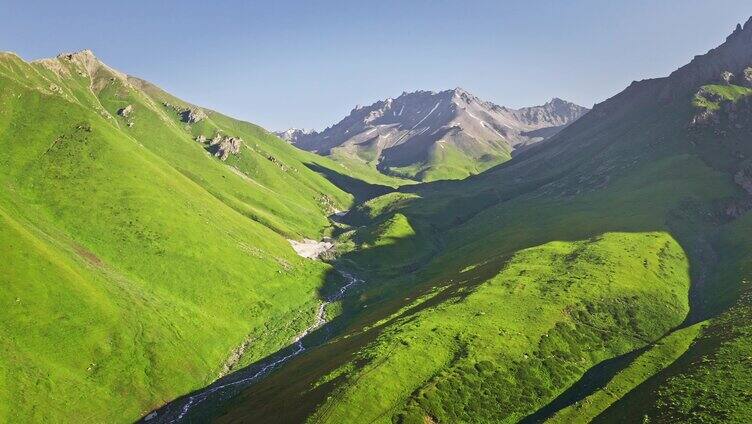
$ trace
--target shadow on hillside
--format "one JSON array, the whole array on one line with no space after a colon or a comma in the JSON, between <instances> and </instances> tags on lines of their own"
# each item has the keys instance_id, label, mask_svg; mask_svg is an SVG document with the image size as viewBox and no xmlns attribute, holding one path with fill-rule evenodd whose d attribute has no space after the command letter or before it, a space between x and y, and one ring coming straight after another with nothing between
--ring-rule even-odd
<instances>
[{"instance_id":1,"label":"shadow on hillside","mask_svg":"<svg viewBox=\"0 0 752 424\"><path fill-rule=\"evenodd\" d=\"M479 284L499 273L514 252L553 240L570 241L582 240L613 231L643 232L648 231L666 231L665 223L647 222L637 225L621 225L618 211L603 211L614 217L579 227L563 225L538 233L531 233L496 250L497 254L479 263L476 258L450 255L450 264L438 275L433 267L426 267L441 251L438 245L451 227L471 222L478 212L472 208L455 210L458 219L442 220L443 225L420 225L417 237L429 240L423 248L431 250L430 254L412 256L420 260L404 263L394 269L368 269L373 260L389 261L390 256L405 255L405 244L415 243L411 238L396 240L394 244L343 254L337 261L337 267L367 277L370 281L353 286L341 301L342 311L340 315L304 337L301 342L306 351L297 354L301 346L294 343L203 388L165 405L149 423L169 423L179 417L186 406L190 406L190 413L183 418L187 422L202 422L218 417L244 422L302 422L331 396L336 396L335 390L346 374L335 374L338 368L348 363L359 369L369 364L369 360L354 355L397 320L408 319L422 310L448 302L462 301ZM530 417L531 420L554 413L604 386L615 373L634 358L630 353L592 367L574 386ZM687 321L696 321L706 316L698 305L700 292L705 292L709 287L696 287L695 281L707 275L714 264L698 256L699 245L703 245L706 236L683 230L691 225L679 212L670 218L675 229L668 230L684 248L690 260L690 273L692 277L692 314ZM319 293L321 299L331 299L342 280L331 270ZM426 294L436 287L445 287L442 291L424 303L400 311L406 301ZM502 204L508 196L494 196ZM331 340L346 332L348 337ZM276 366L268 367L283 358L287 358ZM415 201L418 208L422 199L416 197ZM321 409L320 414L326 415L328 411Z\"/></svg>"},{"instance_id":2,"label":"shadow on hillside","mask_svg":"<svg viewBox=\"0 0 752 424\"><path fill-rule=\"evenodd\" d=\"M342 314L300 340L307 350L256 380L250 378L270 364L295 352L299 346L292 344L245 368L238 370L203 389L182 397L160 409L157 417L149 422L171 422L190 401L193 408L188 420L201 422L220 416L236 422L302 422L331 396L336 396L336 389L347 375L333 372L346 363L357 369L368 364L368 360L354 355L398 319L408 319L421 310L465 297L480 283L497 274L514 252L556 240L569 241L585 240L607 232L641 232L666 231L682 246L689 260L691 309L685 325L708 318L719 311L719 304L706 305L705 300L722 287L714 280L718 259L715 233L719 224L708 222L717 205L689 203L668 206L659 213L646 213L633 220L636 213L655 207L651 204L638 206L646 186L640 184L621 189L618 200L606 196L599 204L588 194L601 187L586 180L566 180L562 174L540 172L528 179L515 179L513 164L497 168L491 185L487 177L477 176L471 182L478 185L469 189L465 183L435 183L409 189L427 194L411 199L399 208L412 222L416 230L416 236L396 240L393 244L346 253L338 258L338 267L368 279L367 283L354 287L342 301ZM549 400L531 419L551 414L602 387L632 356L626 354L593 367L561 397ZM389 187L369 184L314 164L306 164L313 170L322 174L335 184L353 193L360 202L394 190ZM427 294L435 287L447 287L428 301L400 312L408 300ZM322 299L328 298L337 289L333 270L319 293ZM542 193L552 199L553 210L540 210L532 195ZM521 198L526 202L525 217L500 213L512 208ZM438 207L432 193L438 187L444 187L452 196L444 194ZM559 196L551 196L549 187L558 182ZM347 331L348 337L331 340ZM598 178L597 169L589 173ZM491 237L500 232L504 237Z\"/></svg>"},{"instance_id":3,"label":"shadow on hillside","mask_svg":"<svg viewBox=\"0 0 752 424\"><path fill-rule=\"evenodd\" d=\"M721 204L700 204L690 202L665 204L644 194L662 178L640 180L619 190L618 196L601 198L601 203L594 202L591 193L616 184L622 170L632 170L647 159L639 154L649 151L652 162L670 150L683 149L686 143L655 143L661 133L667 137L677 128L640 126L650 137L635 137L635 125L617 126L618 133L604 131L602 122L585 131L579 121L558 134L554 143L542 143L517 154L513 160L462 181L427 183L404 187L400 191L420 193L399 208L416 228L416 235L391 244L343 254L338 260L339 266L368 279L342 299L342 314L301 340L307 350L263 378L212 392L189 417L191 421L205 421L214 416L237 422L304 422L314 410L336 394L337 385L347 378L347 368L340 374L332 372L347 363L355 370L368 364L368 359L354 355L398 319L408 319L421 310L468 296L476 285L497 274L514 252L556 240L567 241L585 240L607 232L668 232L683 248L689 260L691 310L684 325L710 318L723 306L716 298L726 288L718 276L718 258L728 247L717 240L718 223L708 222ZM553 413L603 386L618 369L634 357L629 353L594 366L559 397L551 398L529 417L533 420ZM263 367L296 351L295 343L192 394L183 397L161 409L157 422L169 422L161 417L178 414L190 397L254 375ZM306 166L353 195L360 202L394 191L391 187L370 184L310 162ZM424 303L401 311L408 301L443 286L444 290ZM319 294L323 300L337 289L330 276ZM517 215L503 213L522 200L528 208ZM653 108L638 108L639 115L656 115ZM551 199L549 203L535 202L541 198ZM631 143L616 143L620 137ZM373 261L379 261L379 269L374 269ZM347 331L347 337L333 338ZM324 419L329 411L321 410ZM578 147L566 151L565 146Z\"/></svg>"},{"instance_id":4,"label":"shadow on hillside","mask_svg":"<svg viewBox=\"0 0 752 424\"><path fill-rule=\"evenodd\" d=\"M395 191L395 189L388 186L368 183L364 181L338 172L314 163L309 162L304 164L313 171L320 174L332 183L344 191L353 195L358 203L366 201L390 192Z\"/></svg>"},{"instance_id":5,"label":"shadow on hillside","mask_svg":"<svg viewBox=\"0 0 752 424\"><path fill-rule=\"evenodd\" d=\"M500 259L483 265L471 273L460 273L430 300L400 311L402 296L384 296L363 302L362 294L370 287L362 281L353 286L341 300L342 310L341 314L301 339L254 363L237 370L207 386L176 399L142 418L139 423L204 422L221 415L228 405L238 402L253 402L255 406L242 409L253 417L243 417L242 421L259 423L270 422L304 422L305 418L333 388L333 380L313 389L318 379L345 363L359 349L379 335L382 330L399 320L407 318L423 310L443 303L460 301L471 293L473 288L499 272L506 259ZM361 317L367 306L378 309L374 315L390 317L374 326L364 325L376 320ZM406 289L400 294L413 298L424 294L425 285ZM322 299L332 299L338 289L328 282L322 290ZM345 330L349 329L352 336L326 344ZM326 280L342 279L335 276L339 271L331 270ZM286 399L292 400L294 395L295 404L287 404ZM360 362L357 366L364 366L366 362Z\"/></svg>"}]
</instances>

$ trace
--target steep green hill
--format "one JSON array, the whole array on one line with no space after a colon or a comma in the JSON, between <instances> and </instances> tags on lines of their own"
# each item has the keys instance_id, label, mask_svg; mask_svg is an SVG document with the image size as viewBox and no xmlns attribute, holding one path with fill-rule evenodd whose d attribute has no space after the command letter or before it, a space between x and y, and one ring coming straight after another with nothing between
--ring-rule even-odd
<instances>
[{"instance_id":1,"label":"steep green hill","mask_svg":"<svg viewBox=\"0 0 752 424\"><path fill-rule=\"evenodd\" d=\"M0 266L0 320L0 422L129 422L165 402L214 380L225 366L232 367L235 348L253 339L240 362L264 356L282 346L313 321L321 287L332 267L322 263L300 259L285 238L318 237L330 231L327 215L350 204L352 198L305 165L336 166L326 160L294 148L260 128L210 111L198 122L187 122L184 111L201 109L178 100L144 82L126 76L104 65L86 51L28 64L9 52L0 54L0 251L5 259ZM219 146L196 142L197 135L217 136L241 138L239 151L223 159L212 155Z\"/></svg>"}]
</instances>

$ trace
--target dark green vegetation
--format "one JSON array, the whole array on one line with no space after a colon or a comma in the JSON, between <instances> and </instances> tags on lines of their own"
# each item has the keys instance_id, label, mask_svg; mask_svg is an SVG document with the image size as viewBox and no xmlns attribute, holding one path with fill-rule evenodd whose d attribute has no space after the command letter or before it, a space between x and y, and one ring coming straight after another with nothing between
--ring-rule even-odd
<instances>
[{"instance_id":1,"label":"dark green vegetation","mask_svg":"<svg viewBox=\"0 0 752 424\"><path fill-rule=\"evenodd\" d=\"M579 421L627 422L750 421L751 364L749 360L746 297L739 297L752 265L752 106L752 69L752 23L748 23L721 46L665 78L636 82L546 142L529 149L507 163L468 179L409 186L359 205L347 218L353 228L342 232L339 259L373 283L343 303L341 316L334 324L340 335L227 402L204 409L219 422L262 422L272 417L280 421L413 423ZM591 371L594 385L579 385L577 381Z\"/></svg>"},{"instance_id":2,"label":"dark green vegetation","mask_svg":"<svg viewBox=\"0 0 752 424\"><path fill-rule=\"evenodd\" d=\"M497 275L468 292L461 301L444 303L398 320L374 342L356 356L355 360L367 364L348 374L341 390L333 393L332 406L313 418L334 422L371 422L390 410L399 422L421 423L426 415L440 422L517 420L532 412L561 387L566 387L587 369L604 359L630 351L660 336L682 321L688 309L687 294L689 283L686 258L677 244L666 234L611 234L581 242L554 242L517 252ZM407 403L401 411L393 407L401 403Z\"/></svg>"}]
</instances>

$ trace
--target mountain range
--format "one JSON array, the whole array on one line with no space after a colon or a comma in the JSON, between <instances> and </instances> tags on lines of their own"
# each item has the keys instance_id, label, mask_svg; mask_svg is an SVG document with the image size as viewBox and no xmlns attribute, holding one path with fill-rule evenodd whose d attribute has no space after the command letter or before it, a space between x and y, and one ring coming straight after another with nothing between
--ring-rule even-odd
<instances>
[{"instance_id":1,"label":"mountain range","mask_svg":"<svg viewBox=\"0 0 752 424\"><path fill-rule=\"evenodd\" d=\"M477 173L508 160L515 152L552 136L587 112L586 108L555 98L544 105L514 109L496 105L481 99L460 88L440 92L418 91L379 101L369 106L355 108L341 121L321 132L290 129L276 134L297 147L339 160L345 164L355 162L372 166L384 174L421 181L462 178Z\"/></svg>"},{"instance_id":2,"label":"mountain range","mask_svg":"<svg viewBox=\"0 0 752 424\"><path fill-rule=\"evenodd\" d=\"M589 110L555 99L544 106L514 110L483 102L463 90L411 93L356 110L323 133L287 132L292 144L264 129L177 98L145 80L117 71L86 50L28 63L13 53L0 53L0 284L0 422L465 423L747 423L752 417L752 17L716 47L665 77L637 81Z\"/></svg>"}]
</instances>

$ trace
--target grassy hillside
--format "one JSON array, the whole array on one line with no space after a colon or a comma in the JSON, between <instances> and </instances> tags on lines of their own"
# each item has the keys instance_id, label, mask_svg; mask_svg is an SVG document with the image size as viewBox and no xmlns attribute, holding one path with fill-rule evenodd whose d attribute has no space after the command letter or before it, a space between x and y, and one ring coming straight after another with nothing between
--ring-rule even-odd
<instances>
[{"instance_id":1,"label":"grassy hillside","mask_svg":"<svg viewBox=\"0 0 752 424\"><path fill-rule=\"evenodd\" d=\"M254 339L243 360L250 361L282 347L313 320L319 293L331 267L297 257L284 238L317 237L329 231L328 213L348 206L352 198L303 164L320 159L292 148L259 128L212 113L200 123L186 124L174 109L165 107L158 94L131 84L127 78L97 61L89 52L30 64L9 53L0 55L0 250L7 259L0 265L2 336L0 347L0 421L103 422L131 422L162 403L213 381L227 363L233 350L247 340ZM199 133L211 135L218 132L244 139L241 153L222 161L193 139ZM130 104L132 111L126 118L117 112Z\"/></svg>"},{"instance_id":2,"label":"grassy hillside","mask_svg":"<svg viewBox=\"0 0 752 424\"><path fill-rule=\"evenodd\" d=\"M500 145L501 143L489 141L484 147L481 143L466 143L452 144L441 142L434 144L426 153L425 157L417 159L414 163L404 166L393 166L385 167L381 170L388 175L411 179L415 181L428 182L442 180L460 180L484 171L510 159L511 155L506 147Z\"/></svg>"},{"instance_id":3,"label":"grassy hillside","mask_svg":"<svg viewBox=\"0 0 752 424\"><path fill-rule=\"evenodd\" d=\"M423 423L426 417L438 422L513 422L533 411L570 384L585 370L604 359L628 352L658 338L683 320L688 309L687 298L689 283L686 258L678 245L665 234L611 234L581 242L555 242L517 252L497 275L455 300L405 317L386 328L381 336L356 356L359 366L345 378L340 387L312 418L313 422L388 422Z\"/></svg>"},{"instance_id":4,"label":"grassy hillside","mask_svg":"<svg viewBox=\"0 0 752 424\"><path fill-rule=\"evenodd\" d=\"M646 380L670 365L689 349L691 345L705 326L703 322L673 332L661 339L614 376L604 387L590 395L560 410L553 416L546 420L546 423L588 423L614 403Z\"/></svg>"}]
</instances>

